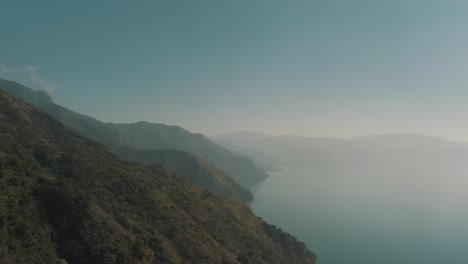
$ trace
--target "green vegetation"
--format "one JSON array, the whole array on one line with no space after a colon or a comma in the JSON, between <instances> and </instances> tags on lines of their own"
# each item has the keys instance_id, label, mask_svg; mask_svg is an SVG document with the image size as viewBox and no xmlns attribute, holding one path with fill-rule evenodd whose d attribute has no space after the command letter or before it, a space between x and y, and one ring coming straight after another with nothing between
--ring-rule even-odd
<instances>
[{"instance_id":1,"label":"green vegetation","mask_svg":"<svg viewBox=\"0 0 468 264\"><path fill-rule=\"evenodd\" d=\"M253 185L268 177L268 174L264 171L253 161L243 156L236 155L200 134L193 134L177 126L169 126L144 122L129 124L106 124L115 129L116 133L115 138L111 138L113 144L131 147L143 150L162 149L174 149L194 154L199 156L212 163L217 167L224 171L243 187L248 187Z\"/></svg>"},{"instance_id":2,"label":"green vegetation","mask_svg":"<svg viewBox=\"0 0 468 264\"><path fill-rule=\"evenodd\" d=\"M124 150L121 149L116 151L119 156L131 160L146 164L159 164L166 170L182 177L191 183L209 191L231 199L238 199L244 202L248 202L252 200L253 196L251 192L243 188L222 171L217 168L210 163L193 154L175 150L147 150L145 151L125 148Z\"/></svg>"},{"instance_id":3,"label":"green vegetation","mask_svg":"<svg viewBox=\"0 0 468 264\"><path fill-rule=\"evenodd\" d=\"M145 166L121 159L107 151L106 147L77 135L44 113L0 91L0 263L254 263L315 263L315 255L293 237L270 225L254 215L248 207L240 202L224 199L192 185L176 175L168 173L158 166Z\"/></svg>"},{"instance_id":4,"label":"green vegetation","mask_svg":"<svg viewBox=\"0 0 468 264\"><path fill-rule=\"evenodd\" d=\"M199 134L193 134L179 127L141 122L130 124L105 124L93 118L76 113L53 103L48 93L41 91L35 91L16 83L0 79L0 88L12 95L43 110L76 132L88 138L105 144L122 157L129 158L151 164L159 164L185 178L196 185L227 197L247 201L252 200L252 194L244 188L259 182L269 176L261 168L248 158L236 155L211 141ZM168 152L163 152L169 149L180 150L176 152L170 152L170 156L179 162L175 165L167 160ZM198 156L189 155L183 152L191 153ZM134 153L142 150L138 155ZM196 175L202 178L195 179ZM191 173L189 169L195 170Z\"/></svg>"},{"instance_id":5,"label":"green vegetation","mask_svg":"<svg viewBox=\"0 0 468 264\"><path fill-rule=\"evenodd\" d=\"M120 124L104 123L90 117L79 114L53 103L50 97L43 91L35 91L16 83L0 79L0 88L12 95L22 100L39 108L52 116L79 134L112 147L116 146L122 150L123 147L144 150L161 150L172 149L195 154L208 161L231 177L239 184L245 188L247 188L259 182L268 177L267 173L254 162L248 158L236 155L200 134L193 134L177 126L170 126L145 122L141 122L130 124Z\"/></svg>"}]
</instances>

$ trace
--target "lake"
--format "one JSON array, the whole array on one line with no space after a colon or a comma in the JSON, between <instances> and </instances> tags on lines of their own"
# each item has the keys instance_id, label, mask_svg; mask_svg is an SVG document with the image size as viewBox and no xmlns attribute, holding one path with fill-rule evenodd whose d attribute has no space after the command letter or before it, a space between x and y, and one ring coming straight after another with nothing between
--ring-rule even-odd
<instances>
[{"instance_id":1,"label":"lake","mask_svg":"<svg viewBox=\"0 0 468 264\"><path fill-rule=\"evenodd\" d=\"M254 199L250 205L254 212L267 221L296 236L318 255L318 264L341 264L345 263L374 264L459 264L468 264L468 169L463 162L445 162L441 164L435 164L403 162L392 160L363 160L345 163L302 166L286 166L283 170L270 173L271 177L253 189Z\"/></svg>"}]
</instances>

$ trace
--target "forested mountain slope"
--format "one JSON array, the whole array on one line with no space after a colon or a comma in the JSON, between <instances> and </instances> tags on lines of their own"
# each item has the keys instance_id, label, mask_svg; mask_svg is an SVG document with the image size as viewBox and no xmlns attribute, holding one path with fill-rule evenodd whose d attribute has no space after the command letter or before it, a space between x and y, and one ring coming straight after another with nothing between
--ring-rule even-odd
<instances>
[{"instance_id":1,"label":"forested mountain slope","mask_svg":"<svg viewBox=\"0 0 468 264\"><path fill-rule=\"evenodd\" d=\"M240 202L224 199L196 187L156 166L145 166L121 159L108 151L106 147L77 135L46 114L0 91L0 263L260 263L315 263L315 255L293 237L266 223L254 215L249 208Z\"/></svg>"},{"instance_id":2,"label":"forested mountain slope","mask_svg":"<svg viewBox=\"0 0 468 264\"><path fill-rule=\"evenodd\" d=\"M225 173L216 175L217 178L226 177L232 177L236 182L246 188L266 178L268 174L252 161L246 157L235 155L228 150L209 140L200 134L193 134L177 126L171 126L142 122L130 124L122 124L104 123L93 118L79 114L54 103L48 94L43 91L34 91L17 83L0 79L0 88L12 95L43 110L76 132L88 138L105 144L113 149L120 149L119 153L123 154L122 149L159 150L173 149L183 151L197 155L213 164ZM219 189L240 188L237 184L219 186ZM223 180L224 184L231 180ZM239 199L244 199L245 197L235 197ZM239 192L235 189L233 193Z\"/></svg>"}]
</instances>

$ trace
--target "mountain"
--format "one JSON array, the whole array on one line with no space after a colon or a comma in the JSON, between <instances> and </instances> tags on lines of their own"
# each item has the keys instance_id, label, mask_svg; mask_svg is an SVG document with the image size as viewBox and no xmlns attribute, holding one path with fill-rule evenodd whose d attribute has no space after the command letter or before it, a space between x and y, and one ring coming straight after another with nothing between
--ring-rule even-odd
<instances>
[{"instance_id":1,"label":"mountain","mask_svg":"<svg viewBox=\"0 0 468 264\"><path fill-rule=\"evenodd\" d=\"M396 149L407 148L405 149L414 148L412 149L421 148L426 148L439 147L453 145L454 142L447 141L439 137L436 137L419 134L379 134L381 135L376 135L355 137L348 140L349 143L363 147L371 148L388 149Z\"/></svg>"},{"instance_id":2,"label":"mountain","mask_svg":"<svg viewBox=\"0 0 468 264\"><path fill-rule=\"evenodd\" d=\"M262 133L249 131L238 131L240 132L235 132L227 133L211 137L217 140L221 140L229 142L249 141L250 140L259 140L268 139L273 137L275 137L270 135Z\"/></svg>"},{"instance_id":3,"label":"mountain","mask_svg":"<svg viewBox=\"0 0 468 264\"><path fill-rule=\"evenodd\" d=\"M238 199L244 202L248 202L252 200L253 196L251 192L241 187L230 177L210 163L196 155L185 152L174 150L141 150L124 148L115 152L121 157L138 162L146 164L159 164L166 170L182 177L191 183L209 191L230 199Z\"/></svg>"},{"instance_id":4,"label":"mountain","mask_svg":"<svg viewBox=\"0 0 468 264\"><path fill-rule=\"evenodd\" d=\"M252 160L262 168L266 171L274 171L280 169L280 165L277 160L270 156L260 151L243 147L240 147L227 141L223 140L218 140L214 138L212 140L216 143L220 145L238 155L246 156Z\"/></svg>"},{"instance_id":5,"label":"mountain","mask_svg":"<svg viewBox=\"0 0 468 264\"><path fill-rule=\"evenodd\" d=\"M311 138L296 136L269 136L264 134L253 132L241 132L240 134L234 133L219 135L213 138L219 142L228 143L244 148L252 149L260 152L272 157L276 161L277 167L284 165L325 165L339 158L335 154L341 150L341 145L344 140L332 138Z\"/></svg>"},{"instance_id":6,"label":"mountain","mask_svg":"<svg viewBox=\"0 0 468 264\"><path fill-rule=\"evenodd\" d=\"M268 174L263 170L253 161L243 156L239 156L211 141L202 135L191 133L177 126L170 126L145 122L141 122L130 124L122 124L104 123L93 118L79 114L63 107L53 103L52 99L44 91L35 91L16 83L0 79L0 88L18 98L43 110L76 132L88 138L105 144L109 146L115 146L133 148L144 150L156 150L173 149L183 151L197 155L210 162L223 171L241 185L247 188L259 182L268 177Z\"/></svg>"},{"instance_id":7,"label":"mountain","mask_svg":"<svg viewBox=\"0 0 468 264\"><path fill-rule=\"evenodd\" d=\"M240 202L221 198L188 183L181 178L154 165L146 166L119 158L104 146L76 134L46 114L0 91L0 234L0 263L232 263L315 263L315 255L293 237L255 216L247 206Z\"/></svg>"},{"instance_id":8,"label":"mountain","mask_svg":"<svg viewBox=\"0 0 468 264\"><path fill-rule=\"evenodd\" d=\"M144 150L159 149L175 149L198 155L203 158L211 162L217 167L224 171L240 184L245 187L251 186L259 182L268 177L267 173L251 160L244 156L239 156L234 154L230 151L215 143L200 134L193 134L177 126L170 126L145 122L139 122L131 124L106 124L115 133L106 135L105 141L116 144ZM84 135L88 132L86 130L82 130Z\"/></svg>"},{"instance_id":9,"label":"mountain","mask_svg":"<svg viewBox=\"0 0 468 264\"><path fill-rule=\"evenodd\" d=\"M416 134L384 134L380 135L362 136L349 139L331 138L311 138L296 136L271 136L267 138L260 138L256 139L227 136L222 135L215 137L217 140L221 139L226 140L230 139L229 144L235 144L239 146L256 150L271 156L281 164L286 165L314 165L323 166L336 165L351 162L375 162L376 159L392 162L396 159L400 162L424 163L429 164L449 161L454 162L464 162L468 157L468 143L462 142L451 142L438 137Z\"/></svg>"}]
</instances>

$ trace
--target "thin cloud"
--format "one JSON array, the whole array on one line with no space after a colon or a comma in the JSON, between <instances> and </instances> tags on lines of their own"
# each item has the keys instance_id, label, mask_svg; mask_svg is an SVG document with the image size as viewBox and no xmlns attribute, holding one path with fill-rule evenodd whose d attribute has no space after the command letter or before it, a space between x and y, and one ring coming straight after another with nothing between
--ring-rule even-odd
<instances>
[{"instance_id":1,"label":"thin cloud","mask_svg":"<svg viewBox=\"0 0 468 264\"><path fill-rule=\"evenodd\" d=\"M40 75L36 66L32 66L30 65L25 68L25 71L29 80L30 80L41 87L41 88L49 93L53 93L58 87L58 83L54 81L42 79Z\"/></svg>"},{"instance_id":2,"label":"thin cloud","mask_svg":"<svg viewBox=\"0 0 468 264\"><path fill-rule=\"evenodd\" d=\"M14 75L18 78L22 79L24 78L30 80L34 84L38 86L49 93L53 93L58 87L58 83L54 81L50 80L46 80L41 77L38 70L36 66L29 65L23 69L16 69L12 67L2 64L0 64L0 77L5 77Z\"/></svg>"},{"instance_id":3,"label":"thin cloud","mask_svg":"<svg viewBox=\"0 0 468 264\"><path fill-rule=\"evenodd\" d=\"M8 76L9 75L16 74L17 72L17 70L11 67L7 66L3 64L1 64L0 67L0 77Z\"/></svg>"}]
</instances>

